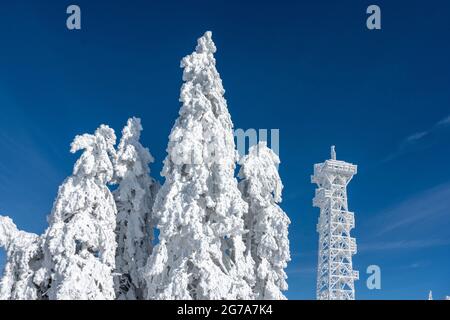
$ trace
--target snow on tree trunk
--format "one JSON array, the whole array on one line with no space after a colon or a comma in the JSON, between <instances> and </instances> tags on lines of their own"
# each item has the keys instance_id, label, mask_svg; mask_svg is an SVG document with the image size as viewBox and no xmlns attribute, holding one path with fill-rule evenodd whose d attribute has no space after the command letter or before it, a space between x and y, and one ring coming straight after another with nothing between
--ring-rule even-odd
<instances>
[{"instance_id":1,"label":"snow on tree trunk","mask_svg":"<svg viewBox=\"0 0 450 320\"><path fill-rule=\"evenodd\" d=\"M144 299L146 292L146 283L141 269L144 267L151 252L154 235L154 220L152 216L152 208L159 185L150 175L149 164L154 161L148 149L143 147L139 141L142 128L139 118L130 118L122 132L122 137L118 147L117 156L115 163L115 180L120 186L113 192L118 211L116 232L117 236L116 269L115 285L117 298L123 300L129 300Z\"/></svg>"},{"instance_id":2,"label":"snow on tree trunk","mask_svg":"<svg viewBox=\"0 0 450 320\"><path fill-rule=\"evenodd\" d=\"M43 249L45 260L45 267L41 272L41 281L45 281L49 288L45 295L49 299L66 300L81 300L114 299L113 271L115 267L115 261L116 241L115 237L116 217L116 207L113 196L107 186L113 176L113 165L111 159L114 155L114 146L116 138L113 130L103 125L95 131L95 135L86 134L76 137L71 146L72 153L85 149L83 153L76 163L73 171L73 175L67 178L60 188L49 219L49 227L44 235Z\"/></svg>"},{"instance_id":3,"label":"snow on tree trunk","mask_svg":"<svg viewBox=\"0 0 450 320\"><path fill-rule=\"evenodd\" d=\"M207 32L198 41L196 51L182 60L181 65L184 69L183 76L184 83L181 90L180 101L182 105L178 118L171 132L162 174L165 178L165 182L157 196L154 207L154 214L159 220L160 240L148 262L147 269L148 299L253 299L251 288L252 259L250 255L244 256L245 248L242 238L244 231L243 214L247 211L247 206L238 189L234 173L237 156L235 148L232 123L228 111L221 79L216 69L214 55L216 48L211 38L211 32Z\"/></svg>"},{"instance_id":4,"label":"snow on tree trunk","mask_svg":"<svg viewBox=\"0 0 450 320\"><path fill-rule=\"evenodd\" d=\"M285 270L290 257L288 234L289 218L277 204L281 202L281 194L283 186L278 173L277 167L280 162L278 156L266 146L266 142L262 142L250 148L248 155L240 160L241 168L239 174L240 180L239 187L246 201L249 205L249 211L245 219L246 227L250 231L245 238L247 249L251 254L255 262L255 271L256 281L254 289L257 299L286 299L282 292L288 289Z\"/></svg>"},{"instance_id":5,"label":"snow on tree trunk","mask_svg":"<svg viewBox=\"0 0 450 320\"><path fill-rule=\"evenodd\" d=\"M19 231L11 219L7 217L0 216L0 247L6 248L6 255L7 259L3 276L0 282L0 300L35 300L39 298L39 289L38 285L34 283L35 273L41 266L42 260L42 253L40 249L40 237L36 234Z\"/></svg>"}]
</instances>

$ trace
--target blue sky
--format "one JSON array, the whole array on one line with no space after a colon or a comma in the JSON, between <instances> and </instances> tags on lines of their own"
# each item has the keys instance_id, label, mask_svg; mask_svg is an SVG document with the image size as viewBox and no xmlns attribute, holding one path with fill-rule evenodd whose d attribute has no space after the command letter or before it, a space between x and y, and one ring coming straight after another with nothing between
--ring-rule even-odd
<instances>
[{"instance_id":1,"label":"blue sky","mask_svg":"<svg viewBox=\"0 0 450 320\"><path fill-rule=\"evenodd\" d=\"M223 79L230 112L236 128L280 129L280 172L285 186L283 208L292 219L290 234L292 257L288 270L290 288L287 294L290 299L314 299L318 238L315 228L319 211L310 204L315 188L310 182L313 164L329 158L329 145L336 144L338 158L357 164L359 171L349 186L350 206L356 217L355 235L360 246L353 265L361 272L356 295L358 299L425 299L431 288L436 299L450 294L450 117L450 44L448 40L450 25L448 1L271 1L139 1L18 1L1 3L0 34L0 188L0 214L11 216L20 228L39 233L43 231L58 187L70 171L78 155L69 154L69 145L76 133L93 132L100 123L108 124L119 132L129 116L141 116L144 129L142 140L156 158L152 174L158 178L169 134L179 109L178 95L181 84L180 58L193 51L197 37L211 29L217 46L217 65ZM69 31L65 28L66 6L77 3L82 9L82 31ZM382 9L382 31L368 31L365 26L367 5L377 3ZM373 264L380 265L382 273L382 290L366 289L366 267Z\"/></svg>"}]
</instances>

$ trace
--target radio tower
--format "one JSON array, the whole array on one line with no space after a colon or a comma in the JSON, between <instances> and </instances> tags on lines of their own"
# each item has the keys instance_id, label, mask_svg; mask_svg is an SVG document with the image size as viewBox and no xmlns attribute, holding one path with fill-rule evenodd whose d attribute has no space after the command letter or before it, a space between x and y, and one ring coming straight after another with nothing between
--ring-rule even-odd
<instances>
[{"instance_id":1,"label":"radio tower","mask_svg":"<svg viewBox=\"0 0 450 320\"><path fill-rule=\"evenodd\" d=\"M357 166L343 161L336 160L335 146L331 146L331 159L314 165L314 174L311 178L312 183L318 184L313 201L313 206L320 208L320 215L317 226L317 231L319 235L319 244L317 286L317 300L355 300L355 294L354 281L359 279L359 272L353 270L352 257L356 252L356 239L350 236L350 231L355 227L354 213L348 211L347 192L347 185L357 172Z\"/></svg>"}]
</instances>

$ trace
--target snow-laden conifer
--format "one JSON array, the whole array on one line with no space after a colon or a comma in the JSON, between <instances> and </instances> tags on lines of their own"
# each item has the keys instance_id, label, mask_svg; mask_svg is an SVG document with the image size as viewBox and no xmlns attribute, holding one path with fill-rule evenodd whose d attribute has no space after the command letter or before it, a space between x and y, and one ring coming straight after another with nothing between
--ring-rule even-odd
<instances>
[{"instance_id":1,"label":"snow-laden conifer","mask_svg":"<svg viewBox=\"0 0 450 320\"><path fill-rule=\"evenodd\" d=\"M249 210L246 216L246 228L250 231L245 237L247 249L251 254L255 262L255 273L256 282L253 288L257 299L286 299L282 292L287 289L286 274L284 270L290 258L288 231L290 221L287 215L278 205L281 201L282 184L277 168L280 162L278 156L266 146L266 142L262 142L250 148L249 154L242 158L240 162L241 166L239 176L242 179L238 185L246 201L249 205Z\"/></svg>"},{"instance_id":2,"label":"snow-laden conifer","mask_svg":"<svg viewBox=\"0 0 450 320\"><path fill-rule=\"evenodd\" d=\"M154 235L154 220L152 216L152 208L159 184L150 176L149 164L154 160L148 149L143 147L139 141L142 128L139 118L130 118L123 130L117 153L115 164L115 180L120 186L113 192L118 212L116 232L117 236L116 267L116 273L115 282L117 299L130 300L143 299L146 292L146 282L143 277L143 269L152 250L152 243Z\"/></svg>"},{"instance_id":3,"label":"snow-laden conifer","mask_svg":"<svg viewBox=\"0 0 450 320\"><path fill-rule=\"evenodd\" d=\"M87 134L76 137L71 146L71 152L84 151L76 163L72 175L66 179L59 189L49 220L49 226L44 235L43 244L45 263L44 267L40 272L41 279L47 287L46 297L50 299L65 300L63 299L77 300L114 299L113 271L115 266L116 241L115 237L116 215L116 207L113 196L107 186L113 176L113 168L114 146L116 138L113 130L107 126L103 125L96 130L95 135Z\"/></svg>"},{"instance_id":4,"label":"snow-laden conifer","mask_svg":"<svg viewBox=\"0 0 450 320\"><path fill-rule=\"evenodd\" d=\"M42 253L40 249L40 237L34 233L30 233L18 230L16 226L9 217L0 216L0 246L6 250L6 263L3 275L0 281L0 300L35 300L40 298L39 287L35 282L35 272L42 267Z\"/></svg>"},{"instance_id":5,"label":"snow-laden conifer","mask_svg":"<svg viewBox=\"0 0 450 320\"><path fill-rule=\"evenodd\" d=\"M154 213L158 219L159 237L160 242L154 249L147 266L148 299L252 299L251 282L252 263L250 255L244 255L245 247L241 237L244 232L243 214L247 211L247 206L238 189L234 173L237 156L233 135L233 126L228 111L221 79L216 69L214 55L216 48L211 38L211 32L207 32L199 39L195 52L182 59L183 77L184 83L181 90L180 99L182 106L177 120L171 132L162 174L165 178L165 182L157 196L154 207Z\"/></svg>"}]
</instances>

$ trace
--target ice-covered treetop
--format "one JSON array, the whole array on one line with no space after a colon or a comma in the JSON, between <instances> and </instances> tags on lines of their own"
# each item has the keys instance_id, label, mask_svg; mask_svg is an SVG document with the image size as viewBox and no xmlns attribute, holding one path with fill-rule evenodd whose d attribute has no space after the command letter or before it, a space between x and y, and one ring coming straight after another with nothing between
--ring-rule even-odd
<instances>
[{"instance_id":1,"label":"ice-covered treetop","mask_svg":"<svg viewBox=\"0 0 450 320\"><path fill-rule=\"evenodd\" d=\"M18 231L17 227L9 217L0 216L0 247L5 247L10 243L11 239L15 237Z\"/></svg>"},{"instance_id":2,"label":"ice-covered treetop","mask_svg":"<svg viewBox=\"0 0 450 320\"><path fill-rule=\"evenodd\" d=\"M183 69L183 84L181 89L179 101L183 103L179 113L180 117L176 121L169 138L168 152L170 161L166 162L163 171L164 176L172 166L197 164L210 165L219 163L230 170L234 169L237 154L234 143L233 126L224 95L225 91L219 74L216 68L216 62L214 55L216 48L211 37L212 33L208 31L198 39L195 51L183 58L180 65Z\"/></svg>"},{"instance_id":3,"label":"ice-covered treetop","mask_svg":"<svg viewBox=\"0 0 450 320\"><path fill-rule=\"evenodd\" d=\"M4 246L7 250L11 243L26 243L27 239L34 240L38 238L38 234L30 233L19 230L14 223L10 217L0 216L0 248ZM0 279L1 281L1 276Z\"/></svg>"},{"instance_id":4,"label":"ice-covered treetop","mask_svg":"<svg viewBox=\"0 0 450 320\"><path fill-rule=\"evenodd\" d=\"M195 52L183 58L181 62L181 67L184 68L183 75L183 80L185 83L182 89L180 99L183 103L185 107L181 109L180 113L186 111L186 106L201 108L212 107L213 111L216 116L223 112L223 105L227 106L223 96L225 92L220 76L215 67L216 61L213 54L216 52L216 47L212 39L212 33L208 30L204 35L197 40L197 44ZM201 91L212 104L209 104L198 95Z\"/></svg>"},{"instance_id":5,"label":"ice-covered treetop","mask_svg":"<svg viewBox=\"0 0 450 320\"><path fill-rule=\"evenodd\" d=\"M92 177L98 179L101 183L105 183L111 180L113 173L113 167L110 156L114 154L114 146L116 142L116 137L113 129L112 129L106 125L102 125L96 130L94 135L90 134L77 135L71 145L71 152L75 153L80 150L85 150L74 166L73 175L76 176Z\"/></svg>"},{"instance_id":6,"label":"ice-covered treetop","mask_svg":"<svg viewBox=\"0 0 450 320\"><path fill-rule=\"evenodd\" d=\"M116 174L119 178L123 178L128 170L133 170L134 174L140 175L149 173L148 164L153 162L154 160L148 149L143 147L140 142L141 131L143 130L140 119L135 117L128 119L127 124L122 131L122 136L118 147L117 156Z\"/></svg>"},{"instance_id":7,"label":"ice-covered treetop","mask_svg":"<svg viewBox=\"0 0 450 320\"><path fill-rule=\"evenodd\" d=\"M126 143L134 144L139 143L140 135L141 137L141 132L143 129L142 127L140 118L133 117L129 119L128 118L127 125L123 128L122 132L121 143L120 141L119 147L120 149L120 146Z\"/></svg>"},{"instance_id":8,"label":"ice-covered treetop","mask_svg":"<svg viewBox=\"0 0 450 320\"><path fill-rule=\"evenodd\" d=\"M216 51L216 47L212 39L212 32L210 31L206 31L203 36L198 39L197 43L196 52L199 53L215 53Z\"/></svg>"},{"instance_id":9,"label":"ice-covered treetop","mask_svg":"<svg viewBox=\"0 0 450 320\"><path fill-rule=\"evenodd\" d=\"M239 174L239 178L247 180L247 193L257 198L262 197L264 198L260 200L272 200L276 202L281 202L281 195L283 186L277 168L280 162L279 158L267 145L265 141L263 141L258 144L253 146L249 149L249 154L242 158L240 162L241 168Z\"/></svg>"}]
</instances>

